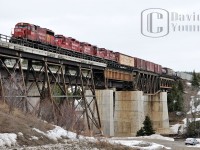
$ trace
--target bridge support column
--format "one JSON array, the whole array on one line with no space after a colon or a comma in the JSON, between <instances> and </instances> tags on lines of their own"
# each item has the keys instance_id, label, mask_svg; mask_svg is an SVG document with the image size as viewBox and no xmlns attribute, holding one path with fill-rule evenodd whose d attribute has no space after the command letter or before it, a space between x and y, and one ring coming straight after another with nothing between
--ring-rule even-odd
<instances>
[{"instance_id":1,"label":"bridge support column","mask_svg":"<svg viewBox=\"0 0 200 150\"><path fill-rule=\"evenodd\" d=\"M144 120L144 99L143 92L141 91L116 91L115 94L115 113L114 117L115 129L115 136L135 136L137 131L142 127L142 124Z\"/></svg>"},{"instance_id":2,"label":"bridge support column","mask_svg":"<svg viewBox=\"0 0 200 150\"><path fill-rule=\"evenodd\" d=\"M153 123L153 126L157 133L163 134L168 133L169 133L169 119L168 115L167 98L167 92L161 92L157 94L153 96L152 95L152 99L151 104L152 102L151 109L151 119Z\"/></svg>"},{"instance_id":3,"label":"bridge support column","mask_svg":"<svg viewBox=\"0 0 200 150\"><path fill-rule=\"evenodd\" d=\"M114 136L114 120L113 116L114 118L113 109L113 104L114 96L113 98L114 91L110 89L105 89L107 90L96 90L96 95L99 111L101 121L102 125L103 134L109 136Z\"/></svg>"}]
</instances>

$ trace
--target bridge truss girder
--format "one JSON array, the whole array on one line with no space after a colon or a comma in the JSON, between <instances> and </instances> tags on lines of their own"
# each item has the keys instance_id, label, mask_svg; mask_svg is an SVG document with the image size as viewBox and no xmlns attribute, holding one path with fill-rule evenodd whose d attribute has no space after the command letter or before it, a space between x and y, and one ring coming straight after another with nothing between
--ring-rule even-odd
<instances>
[{"instance_id":1,"label":"bridge truss girder","mask_svg":"<svg viewBox=\"0 0 200 150\"><path fill-rule=\"evenodd\" d=\"M109 88L116 88L116 90L138 90L142 91L146 94L151 95L153 95L159 92L160 91L171 89L173 84L174 84L175 80L170 78L162 77L160 75L148 72L138 71L132 72L126 72L108 69L107 71L105 68L105 70L94 72L95 83L96 87L100 89Z\"/></svg>"},{"instance_id":2,"label":"bridge truss girder","mask_svg":"<svg viewBox=\"0 0 200 150\"><path fill-rule=\"evenodd\" d=\"M64 113L62 110L63 107L70 108L74 109L75 112L78 107L80 112L75 114L75 119L69 128L72 128L78 124L81 119L86 119L87 126L87 130L91 131L96 130L100 133L102 133L101 128L101 123L95 93L95 89L93 77L93 70L91 66L84 67L80 64L76 66L65 65L58 63L54 63L43 60L44 61L37 61L30 59L27 60L28 64L24 71L22 68L22 60L20 57L16 57L5 55L0 55L0 67L1 79L0 86L1 96L5 101L9 98L17 98L18 104L23 106L20 107L23 111L33 113L34 113L40 116L40 111L41 109L40 104L46 101L51 102L54 119L54 123L59 124L59 119L66 115ZM4 87L4 83L9 79L13 81L19 92L14 95L6 95ZM39 103L35 107L28 100L32 97L39 97L40 99ZM37 87L38 95L36 96L32 96L31 91L34 86ZM14 60L12 65L8 65L4 62L7 60ZM70 72L70 68L76 70L76 73L72 75ZM60 95L56 95L54 91L55 88L60 91ZM91 95L88 96L93 98L88 98L85 91L90 91ZM30 105L32 107L31 112L29 109ZM36 72L35 66L38 67ZM19 80L12 80L17 78ZM79 89L81 92L77 92ZM40 108L37 110L38 106Z\"/></svg>"}]
</instances>

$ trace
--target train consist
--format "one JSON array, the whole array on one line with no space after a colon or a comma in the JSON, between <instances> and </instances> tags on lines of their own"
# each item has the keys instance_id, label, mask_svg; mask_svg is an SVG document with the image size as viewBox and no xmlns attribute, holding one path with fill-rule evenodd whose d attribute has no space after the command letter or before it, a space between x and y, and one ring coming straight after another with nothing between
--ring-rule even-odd
<instances>
[{"instance_id":1,"label":"train consist","mask_svg":"<svg viewBox=\"0 0 200 150\"><path fill-rule=\"evenodd\" d=\"M149 61L134 57L123 54L119 52L115 52L104 48L98 48L98 47L91 44L85 42L81 42L73 38L64 36L65 35L59 34L55 35L54 31L32 24L28 23L20 22L15 25L14 31L12 34L12 38L15 39L26 39L26 40L51 46L55 47L59 47L63 49L69 50L88 55L97 57L115 62L121 65L124 65L130 67L134 67L141 70L152 72L158 74L164 74L172 76L176 73L171 69L163 67L160 65Z\"/></svg>"}]
</instances>

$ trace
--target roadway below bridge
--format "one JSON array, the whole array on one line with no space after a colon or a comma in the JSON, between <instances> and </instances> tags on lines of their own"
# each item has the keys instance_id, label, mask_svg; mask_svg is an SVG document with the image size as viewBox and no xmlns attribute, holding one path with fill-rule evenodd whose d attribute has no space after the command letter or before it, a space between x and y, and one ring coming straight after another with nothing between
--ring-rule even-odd
<instances>
[{"instance_id":1,"label":"roadway below bridge","mask_svg":"<svg viewBox=\"0 0 200 150\"><path fill-rule=\"evenodd\" d=\"M137 137L137 140L143 140L141 141L151 142L163 145L166 147L169 147L173 150L198 150L200 146L199 147L191 146L193 145L189 146L191 145L185 145L184 141L186 140L184 139L175 139L175 141L160 140L158 139L142 139L144 138L138 139Z\"/></svg>"}]
</instances>

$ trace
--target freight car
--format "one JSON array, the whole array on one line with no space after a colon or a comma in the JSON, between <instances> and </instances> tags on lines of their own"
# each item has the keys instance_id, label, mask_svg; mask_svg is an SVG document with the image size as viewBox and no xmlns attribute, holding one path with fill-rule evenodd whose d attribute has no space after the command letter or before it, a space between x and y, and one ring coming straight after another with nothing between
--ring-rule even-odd
<instances>
[{"instance_id":1,"label":"freight car","mask_svg":"<svg viewBox=\"0 0 200 150\"><path fill-rule=\"evenodd\" d=\"M106 56L106 51L108 51L104 48L98 48L98 50L96 50L96 56L101 58L105 58ZM108 59L109 59L109 58L108 57Z\"/></svg>"},{"instance_id":2,"label":"freight car","mask_svg":"<svg viewBox=\"0 0 200 150\"><path fill-rule=\"evenodd\" d=\"M154 72L158 74L162 74L162 66L158 64L155 64L154 67Z\"/></svg>"},{"instance_id":3,"label":"freight car","mask_svg":"<svg viewBox=\"0 0 200 150\"><path fill-rule=\"evenodd\" d=\"M135 66L134 63L134 57L129 56L118 52L115 53L116 60L118 63L124 65L129 66L132 67L130 66L134 67Z\"/></svg>"},{"instance_id":4,"label":"freight car","mask_svg":"<svg viewBox=\"0 0 200 150\"><path fill-rule=\"evenodd\" d=\"M134 59L134 63L135 65L134 66L139 69L142 70L147 70L147 61L144 60L136 57Z\"/></svg>"},{"instance_id":5,"label":"freight car","mask_svg":"<svg viewBox=\"0 0 200 150\"><path fill-rule=\"evenodd\" d=\"M162 74L164 74L170 76L176 76L176 72L173 70L169 68L165 67L163 67L162 70Z\"/></svg>"},{"instance_id":6,"label":"freight car","mask_svg":"<svg viewBox=\"0 0 200 150\"><path fill-rule=\"evenodd\" d=\"M83 58L89 58L94 57L99 61L117 63L118 65L131 67L138 68L136 69L152 72L158 74L163 74L173 76L175 75L175 73L172 69L168 68L162 68L162 66L158 64L135 57L130 56L117 52L103 48L99 48L90 44L86 42L81 42L71 37L67 37L61 34L54 35L54 33L52 30L44 28L41 27L33 24L20 22L15 25L14 32L11 38L11 42L13 42L17 43L15 39L22 39L36 43L44 44L45 45L49 45L55 48L59 47L67 51L67 50L70 51L75 52L81 55L88 56Z\"/></svg>"}]
</instances>

